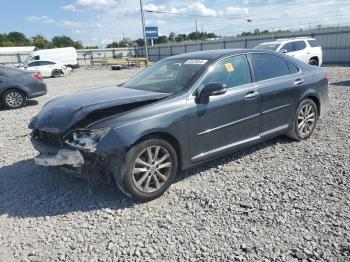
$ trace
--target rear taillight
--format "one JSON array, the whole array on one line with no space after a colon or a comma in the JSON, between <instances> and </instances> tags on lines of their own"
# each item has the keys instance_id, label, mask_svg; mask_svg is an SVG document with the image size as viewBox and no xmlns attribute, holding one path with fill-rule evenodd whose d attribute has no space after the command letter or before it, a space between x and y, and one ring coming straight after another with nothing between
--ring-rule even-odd
<instances>
[{"instance_id":1,"label":"rear taillight","mask_svg":"<svg viewBox=\"0 0 350 262\"><path fill-rule=\"evenodd\" d=\"M35 73L31 75L38 80L41 80L42 82L43 79L41 74L39 73Z\"/></svg>"}]
</instances>

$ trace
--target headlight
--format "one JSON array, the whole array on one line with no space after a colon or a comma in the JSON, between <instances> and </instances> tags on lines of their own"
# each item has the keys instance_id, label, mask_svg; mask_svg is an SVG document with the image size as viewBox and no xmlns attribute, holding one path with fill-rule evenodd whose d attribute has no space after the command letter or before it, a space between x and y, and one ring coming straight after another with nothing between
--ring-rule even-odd
<instances>
[{"instance_id":1,"label":"headlight","mask_svg":"<svg viewBox=\"0 0 350 262\"><path fill-rule=\"evenodd\" d=\"M91 130L79 129L75 130L67 135L64 139L65 143L76 148L91 151L91 152L95 151L95 149L97 145L102 139L105 136L110 132L111 128L109 126L108 128L104 128Z\"/></svg>"}]
</instances>

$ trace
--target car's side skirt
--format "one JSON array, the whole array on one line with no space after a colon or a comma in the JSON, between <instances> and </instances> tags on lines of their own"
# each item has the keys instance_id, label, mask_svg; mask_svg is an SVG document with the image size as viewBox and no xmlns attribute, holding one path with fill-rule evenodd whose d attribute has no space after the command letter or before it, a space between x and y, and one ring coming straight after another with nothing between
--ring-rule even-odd
<instances>
[{"instance_id":1,"label":"car's side skirt","mask_svg":"<svg viewBox=\"0 0 350 262\"><path fill-rule=\"evenodd\" d=\"M191 161L195 162L200 161L206 158L209 158L213 156L221 153L225 151L231 150L242 145L254 142L258 142L260 139L260 135L258 136L256 136L246 139L233 143L217 148L214 149L204 153L202 153L193 157L191 160Z\"/></svg>"},{"instance_id":2,"label":"car's side skirt","mask_svg":"<svg viewBox=\"0 0 350 262\"><path fill-rule=\"evenodd\" d=\"M260 133L260 137L263 138L275 135L282 132L282 133L287 130L288 130L289 126L288 124L284 125L283 125L272 129L264 132L262 133Z\"/></svg>"},{"instance_id":3,"label":"car's side skirt","mask_svg":"<svg viewBox=\"0 0 350 262\"><path fill-rule=\"evenodd\" d=\"M233 149L240 148L247 144L254 144L267 138L272 137L278 134L281 134L288 130L289 126L290 125L286 124L267 131L262 133L259 135L233 143L217 148L214 149L197 155L192 158L191 159L192 162L196 162L201 161L207 158L214 157L212 156L218 155L226 151L235 150Z\"/></svg>"}]
</instances>

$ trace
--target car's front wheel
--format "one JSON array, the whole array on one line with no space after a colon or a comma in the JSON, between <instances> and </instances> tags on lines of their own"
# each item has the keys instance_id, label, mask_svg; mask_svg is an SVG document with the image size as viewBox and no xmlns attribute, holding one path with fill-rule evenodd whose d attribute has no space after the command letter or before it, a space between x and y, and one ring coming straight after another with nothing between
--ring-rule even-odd
<instances>
[{"instance_id":1,"label":"car's front wheel","mask_svg":"<svg viewBox=\"0 0 350 262\"><path fill-rule=\"evenodd\" d=\"M172 183L176 175L178 167L178 160L176 152L171 144L164 140L155 138L143 141L131 148L126 155L123 179L128 194L141 201L148 201L156 198L163 194L169 187Z\"/></svg>"},{"instance_id":2,"label":"car's front wheel","mask_svg":"<svg viewBox=\"0 0 350 262\"><path fill-rule=\"evenodd\" d=\"M318 114L317 107L314 101L308 98L307 98L303 100L302 100L297 109L290 129L288 133L288 136L294 139L298 140L302 140L306 139L311 136L311 135L315 129L317 120L318 120Z\"/></svg>"},{"instance_id":3,"label":"car's front wheel","mask_svg":"<svg viewBox=\"0 0 350 262\"><path fill-rule=\"evenodd\" d=\"M24 106L26 103L27 98L25 94L22 92L16 89L11 89L6 91L5 91L2 97L2 101L5 106L10 109L17 109Z\"/></svg>"}]
</instances>

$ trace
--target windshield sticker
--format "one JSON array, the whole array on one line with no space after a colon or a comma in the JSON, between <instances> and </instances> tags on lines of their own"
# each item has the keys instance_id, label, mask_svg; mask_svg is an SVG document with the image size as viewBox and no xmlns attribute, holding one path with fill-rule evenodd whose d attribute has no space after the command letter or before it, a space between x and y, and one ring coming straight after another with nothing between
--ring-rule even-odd
<instances>
[{"instance_id":1,"label":"windshield sticker","mask_svg":"<svg viewBox=\"0 0 350 262\"><path fill-rule=\"evenodd\" d=\"M200 65L206 64L205 63L209 60L194 59L190 59L192 60L187 60L184 64Z\"/></svg>"},{"instance_id":2,"label":"windshield sticker","mask_svg":"<svg viewBox=\"0 0 350 262\"><path fill-rule=\"evenodd\" d=\"M227 72L233 72L234 70L234 66L230 63L229 63L225 64L225 65Z\"/></svg>"}]
</instances>

